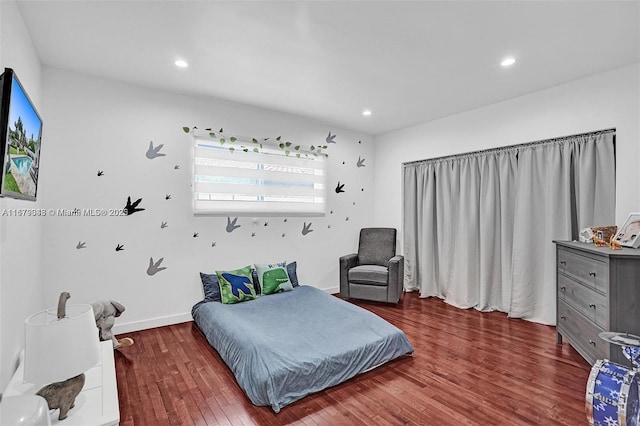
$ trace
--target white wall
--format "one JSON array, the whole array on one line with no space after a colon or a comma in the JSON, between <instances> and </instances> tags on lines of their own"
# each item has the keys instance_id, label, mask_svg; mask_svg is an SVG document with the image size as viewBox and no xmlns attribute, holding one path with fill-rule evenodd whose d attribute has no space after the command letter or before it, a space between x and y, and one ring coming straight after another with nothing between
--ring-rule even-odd
<instances>
[{"instance_id":1,"label":"white wall","mask_svg":"<svg viewBox=\"0 0 640 426\"><path fill-rule=\"evenodd\" d=\"M40 245L41 237L41 220L33 217L19 217L0 215L0 392L4 390L17 365L19 353L24 345L24 330L23 321L28 315L42 309L43 301L42 293ZM0 1L0 66L3 71L5 67L14 69L25 89L40 112L41 66L38 57L18 9L14 1ZM0 212L7 214L15 209L38 208L41 203L40 199L36 202L11 199L0 199Z\"/></svg>"},{"instance_id":2,"label":"white wall","mask_svg":"<svg viewBox=\"0 0 640 426\"><path fill-rule=\"evenodd\" d=\"M359 228L372 224L373 143L370 137L308 121L295 116L240 105L161 92L44 67L43 74L43 92L46 133L42 146L41 177L41 200L47 209L123 208L128 197L143 199L140 206L147 210L124 217L69 217L47 216L44 221L42 244L45 299L53 304L61 291L69 291L74 302L88 303L112 298L124 304L127 310L117 321L118 332L189 320L191 306L203 297L198 273L237 268L253 263L265 263L280 260L297 261L300 281L330 291L338 291L338 256L356 251ZM190 176L191 136L183 132L182 126L224 128L226 133L260 137L282 136L286 140L303 144L323 145L330 130L337 143L329 145L328 208L334 212L323 217L258 218L258 225L246 217L239 218L240 229L226 233L227 217L194 217L191 208ZM145 155L150 141L164 145L161 151L165 156L150 160ZM155 261L161 258L166 269L152 276L145 274L151 256ZM304 237L301 233L304 222L312 222L312 232ZM338 181L345 183L345 192L337 195L334 190ZM365 167L356 167L359 156L365 159ZM117 244L124 244L124 251L115 252ZM85 242L86 248L76 249L78 242ZM167 222L168 228L160 229L161 222ZM97 177L98 170L105 171L103 176Z\"/></svg>"},{"instance_id":3,"label":"white wall","mask_svg":"<svg viewBox=\"0 0 640 426\"><path fill-rule=\"evenodd\" d=\"M402 163L406 162L510 145L616 127L616 156L617 165L616 222L620 226L630 212L640 211L640 134L639 130L640 114L640 66L636 64L478 109L375 137L375 150L374 207L376 223L383 223L402 228Z\"/></svg>"}]
</instances>

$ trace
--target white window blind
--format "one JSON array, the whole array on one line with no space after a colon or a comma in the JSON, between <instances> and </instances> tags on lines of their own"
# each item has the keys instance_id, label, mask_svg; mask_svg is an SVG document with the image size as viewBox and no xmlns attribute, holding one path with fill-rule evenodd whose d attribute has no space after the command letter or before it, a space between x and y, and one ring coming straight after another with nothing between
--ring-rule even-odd
<instances>
[{"instance_id":1,"label":"white window blind","mask_svg":"<svg viewBox=\"0 0 640 426\"><path fill-rule=\"evenodd\" d=\"M221 144L219 139L194 136L194 167L193 172L194 214L250 215L276 216L285 215L317 216L325 214L326 198L326 159L324 155L319 155L292 149L285 155L285 150L265 145L254 152L256 145L240 142Z\"/></svg>"}]
</instances>

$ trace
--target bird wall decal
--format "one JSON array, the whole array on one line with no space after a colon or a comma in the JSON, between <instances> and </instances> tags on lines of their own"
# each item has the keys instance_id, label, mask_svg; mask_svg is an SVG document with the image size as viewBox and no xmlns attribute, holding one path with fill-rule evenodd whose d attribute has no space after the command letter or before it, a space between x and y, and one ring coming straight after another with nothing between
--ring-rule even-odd
<instances>
[{"instance_id":1,"label":"bird wall decal","mask_svg":"<svg viewBox=\"0 0 640 426\"><path fill-rule=\"evenodd\" d=\"M86 248L86 242L79 241L76 247L76 249L82 249Z\"/></svg>"},{"instance_id":2,"label":"bird wall decal","mask_svg":"<svg viewBox=\"0 0 640 426\"><path fill-rule=\"evenodd\" d=\"M99 177L103 176L104 175L104 171L100 170L98 170L97 175Z\"/></svg>"},{"instance_id":3,"label":"bird wall decal","mask_svg":"<svg viewBox=\"0 0 640 426\"><path fill-rule=\"evenodd\" d=\"M326 140L326 143L336 143L334 139L335 139L336 135L332 135L330 130L328 135L325 140Z\"/></svg>"},{"instance_id":4,"label":"bird wall decal","mask_svg":"<svg viewBox=\"0 0 640 426\"><path fill-rule=\"evenodd\" d=\"M344 188L345 184L341 184L339 180L338 183L335 189L335 192L339 194L345 192L343 188Z\"/></svg>"},{"instance_id":5,"label":"bird wall decal","mask_svg":"<svg viewBox=\"0 0 640 426\"><path fill-rule=\"evenodd\" d=\"M161 229L163 229L167 227L168 227L168 226L167 222L162 222L161 225Z\"/></svg>"},{"instance_id":6,"label":"bird wall decal","mask_svg":"<svg viewBox=\"0 0 640 426\"><path fill-rule=\"evenodd\" d=\"M160 267L160 265L163 261L163 258L161 258L156 262L154 263L152 256L149 261L149 264L147 269L147 273L150 277L151 276L155 275L156 273L166 269L166 267Z\"/></svg>"},{"instance_id":7,"label":"bird wall decal","mask_svg":"<svg viewBox=\"0 0 640 426\"><path fill-rule=\"evenodd\" d=\"M134 202L132 204L130 195L127 199L127 201L126 205L124 209L126 215L130 215L136 212L142 211L146 209L143 208L139 208L137 207L140 203L142 200L142 198L140 198Z\"/></svg>"},{"instance_id":8,"label":"bird wall decal","mask_svg":"<svg viewBox=\"0 0 640 426\"><path fill-rule=\"evenodd\" d=\"M302 231L302 235L304 236L314 231L311 229L310 229L312 224L311 221L308 225L306 224L308 223L304 222Z\"/></svg>"},{"instance_id":9,"label":"bird wall decal","mask_svg":"<svg viewBox=\"0 0 640 426\"><path fill-rule=\"evenodd\" d=\"M359 158L357 162L357 166L358 168L367 166L364 163L365 159L364 159L359 156Z\"/></svg>"},{"instance_id":10,"label":"bird wall decal","mask_svg":"<svg viewBox=\"0 0 640 426\"><path fill-rule=\"evenodd\" d=\"M118 244L117 243L117 248L116 246L115 251L123 251L124 249L124 245Z\"/></svg>"},{"instance_id":11,"label":"bird wall decal","mask_svg":"<svg viewBox=\"0 0 640 426\"><path fill-rule=\"evenodd\" d=\"M164 144L161 144L156 147L153 146L153 141L150 141L149 147L146 153L146 157L149 159L154 159L158 157L165 156L166 154L158 152L162 149L163 145Z\"/></svg>"},{"instance_id":12,"label":"bird wall decal","mask_svg":"<svg viewBox=\"0 0 640 426\"><path fill-rule=\"evenodd\" d=\"M236 229L240 227L242 226L240 225L236 225L236 223L238 219L238 217L235 217L232 221L230 217L228 217L227 220L226 231L229 233L233 232Z\"/></svg>"}]
</instances>

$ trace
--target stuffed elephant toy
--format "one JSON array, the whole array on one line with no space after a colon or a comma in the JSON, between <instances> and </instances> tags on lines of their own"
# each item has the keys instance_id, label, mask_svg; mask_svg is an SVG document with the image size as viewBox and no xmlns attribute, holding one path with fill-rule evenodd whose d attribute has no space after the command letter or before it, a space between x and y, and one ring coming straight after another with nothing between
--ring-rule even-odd
<instances>
[{"instance_id":1,"label":"stuffed elephant toy","mask_svg":"<svg viewBox=\"0 0 640 426\"><path fill-rule=\"evenodd\" d=\"M126 346L130 346L134 343L132 338L126 338L119 340L113 335L112 330L116 317L119 317L125 309L123 305L115 301L112 300L108 301L102 301L90 304L93 308L96 324L99 330L99 337L101 341L105 341L112 340L114 349Z\"/></svg>"}]
</instances>

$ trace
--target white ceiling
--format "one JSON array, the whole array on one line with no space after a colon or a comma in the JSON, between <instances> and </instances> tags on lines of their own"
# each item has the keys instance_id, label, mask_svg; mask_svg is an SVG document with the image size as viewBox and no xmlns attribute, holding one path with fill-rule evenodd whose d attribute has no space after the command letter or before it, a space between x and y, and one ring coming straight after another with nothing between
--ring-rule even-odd
<instances>
[{"instance_id":1,"label":"white ceiling","mask_svg":"<svg viewBox=\"0 0 640 426\"><path fill-rule=\"evenodd\" d=\"M43 65L190 95L209 96L304 116L331 125L375 135L494 103L605 71L640 62L640 2L636 1L302 1L101 1L18 0L19 7ZM507 70L498 65L506 55L516 56L517 64ZM186 69L177 69L172 62L183 57L191 65ZM374 112L367 118L360 115L365 107Z\"/></svg>"}]
</instances>

